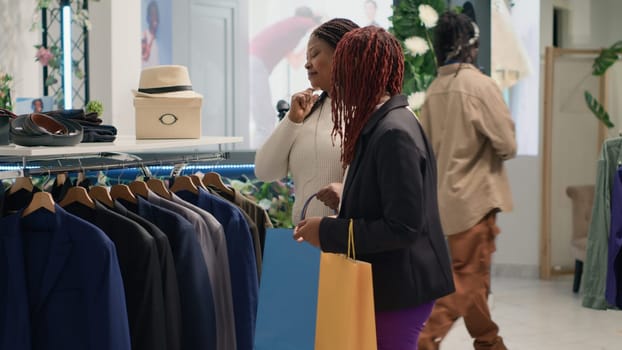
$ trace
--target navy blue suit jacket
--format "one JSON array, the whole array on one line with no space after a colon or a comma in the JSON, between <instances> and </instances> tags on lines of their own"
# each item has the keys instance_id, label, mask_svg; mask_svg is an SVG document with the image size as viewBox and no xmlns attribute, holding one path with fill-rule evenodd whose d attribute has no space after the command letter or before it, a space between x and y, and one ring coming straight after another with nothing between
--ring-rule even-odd
<instances>
[{"instance_id":1,"label":"navy blue suit jacket","mask_svg":"<svg viewBox=\"0 0 622 350\"><path fill-rule=\"evenodd\" d=\"M167 350L164 306L160 264L158 259L155 240L138 224L105 207L98 202L93 210L77 201L64 207L66 211L81 218L103 230L115 245L125 291L132 350Z\"/></svg>"},{"instance_id":2,"label":"navy blue suit jacket","mask_svg":"<svg viewBox=\"0 0 622 350\"><path fill-rule=\"evenodd\" d=\"M239 208L201 188L199 194L194 194L188 191L181 191L176 193L183 199L211 213L223 226L226 238L233 298L236 333L236 343L239 350L252 350L253 346L258 297L258 283L257 268L252 236L248 225Z\"/></svg>"},{"instance_id":3,"label":"navy blue suit jacket","mask_svg":"<svg viewBox=\"0 0 622 350\"><path fill-rule=\"evenodd\" d=\"M42 208L22 218L22 211L0 219L2 230L0 234L0 349L24 350L35 349L93 350L130 349L130 340L123 284L114 245L99 228L68 213L57 205L54 214Z\"/></svg>"}]
</instances>

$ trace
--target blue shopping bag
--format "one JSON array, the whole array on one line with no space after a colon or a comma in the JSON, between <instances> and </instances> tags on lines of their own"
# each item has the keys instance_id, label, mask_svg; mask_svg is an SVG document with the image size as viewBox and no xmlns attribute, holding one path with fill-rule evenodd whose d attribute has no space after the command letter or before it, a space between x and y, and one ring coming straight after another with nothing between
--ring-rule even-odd
<instances>
[{"instance_id":1,"label":"blue shopping bag","mask_svg":"<svg viewBox=\"0 0 622 350\"><path fill-rule=\"evenodd\" d=\"M267 229L262 268L262 276L260 284L255 336L255 350L314 350L320 250L308 244L302 244L292 239L293 229Z\"/></svg>"}]
</instances>

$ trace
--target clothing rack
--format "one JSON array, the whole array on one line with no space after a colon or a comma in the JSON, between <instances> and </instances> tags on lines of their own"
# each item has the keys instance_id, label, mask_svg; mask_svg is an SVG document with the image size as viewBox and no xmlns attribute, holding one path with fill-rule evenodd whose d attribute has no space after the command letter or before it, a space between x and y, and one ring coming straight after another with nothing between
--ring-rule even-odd
<instances>
[{"instance_id":1,"label":"clothing rack","mask_svg":"<svg viewBox=\"0 0 622 350\"><path fill-rule=\"evenodd\" d=\"M75 339L70 338L68 347L90 342L113 342L126 349L132 348L151 349L155 343L168 347L181 347L232 349L237 344L249 344L243 348L252 348L261 262L262 237L270 223L264 210L258 206L256 218L250 208L244 209L231 198L220 198L206 190L191 194L179 179L168 189L177 195L166 198L130 187L130 194L136 194L126 209L113 201L129 197L118 196L113 185L108 193L114 204L110 210L96 192L91 193L92 176L85 173L87 182L67 176L61 186L58 180L50 187L51 174L83 172L110 171L104 176L97 175L97 189L106 191L114 172L119 173L118 184L125 172L133 176L150 166L155 176L159 166L174 173L197 162L216 164L230 155L219 149L204 149L200 140L174 142L144 142L135 148L116 145L85 146L81 149L21 148L0 150L0 167L0 177L27 177L16 181L16 188L30 176L39 175L31 184L39 190L29 199L23 191L17 196L4 195L3 218L8 224L0 236L19 237L14 241L0 240L12 253L8 259L0 259L0 271L10 271L11 290L23 298L0 297L0 302L15 304L15 314L33 309L50 310L60 307L63 301L46 298L32 307L28 299L27 275L21 265L52 266L52 270L37 271L36 280L45 280L40 287L52 295L55 291L84 286L87 294L81 303L74 303L68 312L53 319L34 317L19 324L11 331L13 344L27 339L57 339L40 332L30 332L29 323L53 327L69 317L74 321L90 311L98 316L83 326L96 330ZM51 242L49 250L33 252L22 250L22 239L28 244L39 238L42 243ZM19 234L34 231L50 233L45 235ZM85 273L75 266L89 266L89 273ZM103 296L108 303L90 302ZM67 248L66 241L71 241L71 253ZM193 274L183 273L188 266ZM233 269L228 266L243 261ZM219 209L210 210L215 202ZM21 225L26 219L30 225Z\"/></svg>"},{"instance_id":2,"label":"clothing rack","mask_svg":"<svg viewBox=\"0 0 622 350\"><path fill-rule=\"evenodd\" d=\"M140 168L146 177L151 177L151 173L147 166L153 166L174 165L172 173L177 175L188 163L225 160L229 157L229 152L217 152L206 154L197 154L189 156L180 156L160 158L145 160L141 159L137 156L124 154L124 155L135 159L131 160L115 159L116 154L101 154L102 159L111 160L115 160L112 162L86 165L82 164L82 160L78 158L79 165L61 165L63 164L47 166L43 165L32 167L26 167L12 171L0 172L0 179L7 179L25 176L50 175L67 172L79 172L120 169L129 168ZM59 158L57 162L62 162Z\"/></svg>"},{"instance_id":3,"label":"clothing rack","mask_svg":"<svg viewBox=\"0 0 622 350\"><path fill-rule=\"evenodd\" d=\"M199 162L210 162L228 159L230 154L222 149L223 145L242 141L241 137L204 137L200 139L184 140L135 140L119 141L109 144L81 144L71 147L18 147L6 146L0 147L0 163L9 169L0 171L0 180L26 176L49 175L67 172L78 172L132 168L140 168L145 176L152 177L148 167L153 166L173 165L172 175L178 174L187 164ZM165 152L186 149L183 154L168 154ZM217 150L206 150L202 148L217 146ZM143 159L136 153L145 155L147 159Z\"/></svg>"}]
</instances>

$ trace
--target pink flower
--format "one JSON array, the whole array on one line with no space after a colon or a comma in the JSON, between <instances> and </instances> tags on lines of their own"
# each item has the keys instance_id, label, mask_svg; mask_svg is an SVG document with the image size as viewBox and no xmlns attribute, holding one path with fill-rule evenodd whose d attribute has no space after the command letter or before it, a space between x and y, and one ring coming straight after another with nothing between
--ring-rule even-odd
<instances>
[{"instance_id":1,"label":"pink flower","mask_svg":"<svg viewBox=\"0 0 622 350\"><path fill-rule=\"evenodd\" d=\"M49 50L44 47L40 47L37 52L35 56L37 61L39 61L42 65L43 66L47 66L49 61L54 58L54 56Z\"/></svg>"}]
</instances>

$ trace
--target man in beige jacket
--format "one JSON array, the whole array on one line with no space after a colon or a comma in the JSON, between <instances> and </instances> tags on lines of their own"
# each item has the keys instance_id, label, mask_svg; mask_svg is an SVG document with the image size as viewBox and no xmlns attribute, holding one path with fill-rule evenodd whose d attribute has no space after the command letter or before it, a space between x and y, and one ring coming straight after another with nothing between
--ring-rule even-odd
<instances>
[{"instance_id":1,"label":"man in beige jacket","mask_svg":"<svg viewBox=\"0 0 622 350\"><path fill-rule=\"evenodd\" d=\"M442 225L447 238L452 260L453 276L457 292L438 300L419 340L419 350L438 349L442 340L457 319L463 317L468 331L474 339L474 349L506 349L496 324L492 319L487 303L487 297L490 287L490 267L492 254L495 250L495 238L499 231L496 222L496 212L512 210L512 201L508 180L503 162L515 156L516 148L514 125L499 88L493 80L479 71L473 64L477 55L479 34L478 26L465 15L448 12L440 16L436 31L435 51L440 66L438 76L428 89L426 100L421 111L421 122L436 154L438 169L438 186L439 206Z\"/></svg>"}]
</instances>

